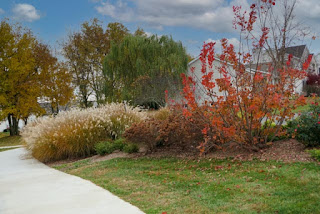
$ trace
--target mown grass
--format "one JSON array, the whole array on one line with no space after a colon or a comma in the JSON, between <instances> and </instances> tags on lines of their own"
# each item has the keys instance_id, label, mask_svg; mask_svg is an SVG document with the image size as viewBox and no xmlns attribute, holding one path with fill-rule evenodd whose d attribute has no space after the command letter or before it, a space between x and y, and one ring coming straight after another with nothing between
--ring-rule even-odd
<instances>
[{"instance_id":1,"label":"mown grass","mask_svg":"<svg viewBox=\"0 0 320 214\"><path fill-rule=\"evenodd\" d=\"M91 181L136 206L147 213L207 213L320 213L320 166L315 163L293 163L250 161L252 162L235 162L228 160L203 160L199 161L165 158L160 159L141 158L137 159L116 159L94 163L87 161L79 161L74 163L60 165L55 168Z\"/></svg>"},{"instance_id":2,"label":"mown grass","mask_svg":"<svg viewBox=\"0 0 320 214\"><path fill-rule=\"evenodd\" d=\"M292 111L295 113L301 113L308 112L309 108L310 108L310 104L307 104L305 105L297 107L295 110Z\"/></svg>"},{"instance_id":3,"label":"mown grass","mask_svg":"<svg viewBox=\"0 0 320 214\"><path fill-rule=\"evenodd\" d=\"M17 148L0 148L0 152L7 151L8 150L15 149Z\"/></svg>"},{"instance_id":4,"label":"mown grass","mask_svg":"<svg viewBox=\"0 0 320 214\"><path fill-rule=\"evenodd\" d=\"M9 133L6 133L0 132L0 147L7 146L11 146L22 145L23 143L23 142L20 136L9 136Z\"/></svg>"},{"instance_id":5,"label":"mown grass","mask_svg":"<svg viewBox=\"0 0 320 214\"><path fill-rule=\"evenodd\" d=\"M308 112L310 107L312 103L318 101L315 98L311 97L307 97L306 100L306 105L301 106L297 107L298 108L292 111L295 113L301 113Z\"/></svg>"}]
</instances>

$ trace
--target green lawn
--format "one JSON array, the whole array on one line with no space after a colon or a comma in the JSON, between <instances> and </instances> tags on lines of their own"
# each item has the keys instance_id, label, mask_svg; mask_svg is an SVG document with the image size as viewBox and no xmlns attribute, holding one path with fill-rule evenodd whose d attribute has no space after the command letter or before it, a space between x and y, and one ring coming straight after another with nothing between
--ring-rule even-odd
<instances>
[{"instance_id":1,"label":"green lawn","mask_svg":"<svg viewBox=\"0 0 320 214\"><path fill-rule=\"evenodd\" d=\"M9 133L7 132L0 132L0 138L9 136Z\"/></svg>"},{"instance_id":2,"label":"green lawn","mask_svg":"<svg viewBox=\"0 0 320 214\"><path fill-rule=\"evenodd\" d=\"M292 111L295 113L300 113L307 112L309 110L310 104L307 104L303 106L300 106L296 109Z\"/></svg>"},{"instance_id":3,"label":"green lawn","mask_svg":"<svg viewBox=\"0 0 320 214\"><path fill-rule=\"evenodd\" d=\"M307 97L306 100L306 102L307 104L303 106L300 106L292 112L297 113L301 113L306 112L308 111L310 106L312 102L316 102L320 100L315 100L315 99L311 97Z\"/></svg>"},{"instance_id":4,"label":"green lawn","mask_svg":"<svg viewBox=\"0 0 320 214\"><path fill-rule=\"evenodd\" d=\"M15 149L17 148L0 148L0 152L7 151L8 150Z\"/></svg>"},{"instance_id":5,"label":"green lawn","mask_svg":"<svg viewBox=\"0 0 320 214\"><path fill-rule=\"evenodd\" d=\"M177 159L160 159L141 158L137 159L115 159L91 164L88 160L56 166L55 168L91 181L138 207L146 213L202 213L283 213L320 213L320 166L315 163L292 163L252 161L248 162L234 162L226 160L206 160L196 161Z\"/></svg>"},{"instance_id":6,"label":"green lawn","mask_svg":"<svg viewBox=\"0 0 320 214\"><path fill-rule=\"evenodd\" d=\"M4 133L0 132L0 147L7 146L12 146L21 145L23 144L22 140L20 136L9 136L9 133Z\"/></svg>"}]
</instances>

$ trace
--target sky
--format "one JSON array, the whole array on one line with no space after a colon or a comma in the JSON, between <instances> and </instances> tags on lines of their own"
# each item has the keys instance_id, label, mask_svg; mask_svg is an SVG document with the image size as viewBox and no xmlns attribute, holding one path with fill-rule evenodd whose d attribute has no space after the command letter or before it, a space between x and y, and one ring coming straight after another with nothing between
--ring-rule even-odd
<instances>
[{"instance_id":1,"label":"sky","mask_svg":"<svg viewBox=\"0 0 320 214\"><path fill-rule=\"evenodd\" d=\"M122 22L132 33L139 27L143 28L149 35L153 34L162 35L171 35L174 40L181 41L190 55L196 56L200 53L201 47L204 41L218 41L222 38L226 38L236 46L239 44L238 38L238 34L232 27L233 14L232 9L232 5L240 5L244 8L248 8L251 0L22 0L1 0L0 7L0 19L8 18L18 22L32 30L36 36L44 42L49 44L54 48L59 50L61 42L66 38L69 32L79 30L81 24L94 18L101 20L106 27L109 22ZM320 0L297 0L296 17L304 23L310 26L316 36L316 40L307 39L303 42L309 46L310 51L316 54L320 52L320 30Z\"/></svg>"}]
</instances>

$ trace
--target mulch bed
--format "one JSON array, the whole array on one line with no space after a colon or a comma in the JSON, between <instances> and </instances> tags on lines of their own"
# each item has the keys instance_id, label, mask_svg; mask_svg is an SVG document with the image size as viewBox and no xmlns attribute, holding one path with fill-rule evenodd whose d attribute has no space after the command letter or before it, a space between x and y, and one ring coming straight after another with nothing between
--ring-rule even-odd
<instances>
[{"instance_id":1,"label":"mulch bed","mask_svg":"<svg viewBox=\"0 0 320 214\"><path fill-rule=\"evenodd\" d=\"M274 160L288 162L308 162L315 161L311 157L309 153L305 152L305 146L301 143L293 139L288 139L290 140L285 140L274 142L268 147L257 152L251 152L238 148L231 149L227 151L222 151L224 150L214 152L208 155L209 156L215 158L228 158L232 157L239 160L249 160L258 159L264 161L270 160Z\"/></svg>"},{"instance_id":2,"label":"mulch bed","mask_svg":"<svg viewBox=\"0 0 320 214\"><path fill-rule=\"evenodd\" d=\"M305 146L301 143L294 139L284 140L271 143L269 146L256 152L249 151L245 149L235 146L216 151L200 156L199 152L196 151L192 153L188 152L182 152L178 150L164 148L160 149L153 153L144 156L157 158L164 157L172 157L193 159L202 158L222 159L231 158L237 160L251 160L256 159L264 161L270 160L274 160L288 162L311 162L315 161L311 157L309 153L305 152Z\"/></svg>"},{"instance_id":3,"label":"mulch bed","mask_svg":"<svg viewBox=\"0 0 320 214\"><path fill-rule=\"evenodd\" d=\"M144 152L129 154L122 152L116 152L109 155L102 156L98 155L86 158L91 162L96 162L108 160L116 158L138 158L142 157L157 158L171 157L187 159L197 159L201 158L210 159L230 159L244 161L248 161L256 159L263 161L273 160L287 162L314 162L309 153L305 152L305 146L301 143L293 139L284 140L271 143L269 146L257 152L249 151L235 146L212 152L201 156L198 150L196 149L192 152L181 151L181 149L167 148L158 148L155 152L149 153ZM54 162L47 165L54 166L67 163L71 163L80 160L85 160L78 157L78 159L74 159Z\"/></svg>"}]
</instances>

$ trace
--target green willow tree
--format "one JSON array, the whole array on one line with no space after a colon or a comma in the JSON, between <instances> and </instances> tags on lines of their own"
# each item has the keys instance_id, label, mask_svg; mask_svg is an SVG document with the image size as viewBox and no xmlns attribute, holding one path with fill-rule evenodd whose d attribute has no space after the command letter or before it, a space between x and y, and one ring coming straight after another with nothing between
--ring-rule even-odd
<instances>
[{"instance_id":1,"label":"green willow tree","mask_svg":"<svg viewBox=\"0 0 320 214\"><path fill-rule=\"evenodd\" d=\"M136 36L128 36L119 44L112 43L109 54L106 57L104 63L104 73L106 81L105 96L108 101L122 101L124 100L131 101L136 105L144 105L150 107L157 107L165 105L165 90L174 94L177 92L181 85L180 78L180 74L186 72L187 68L188 58L186 51L181 42L174 41L171 37L165 36L159 37L155 35L147 38L143 33Z\"/></svg>"}]
</instances>

